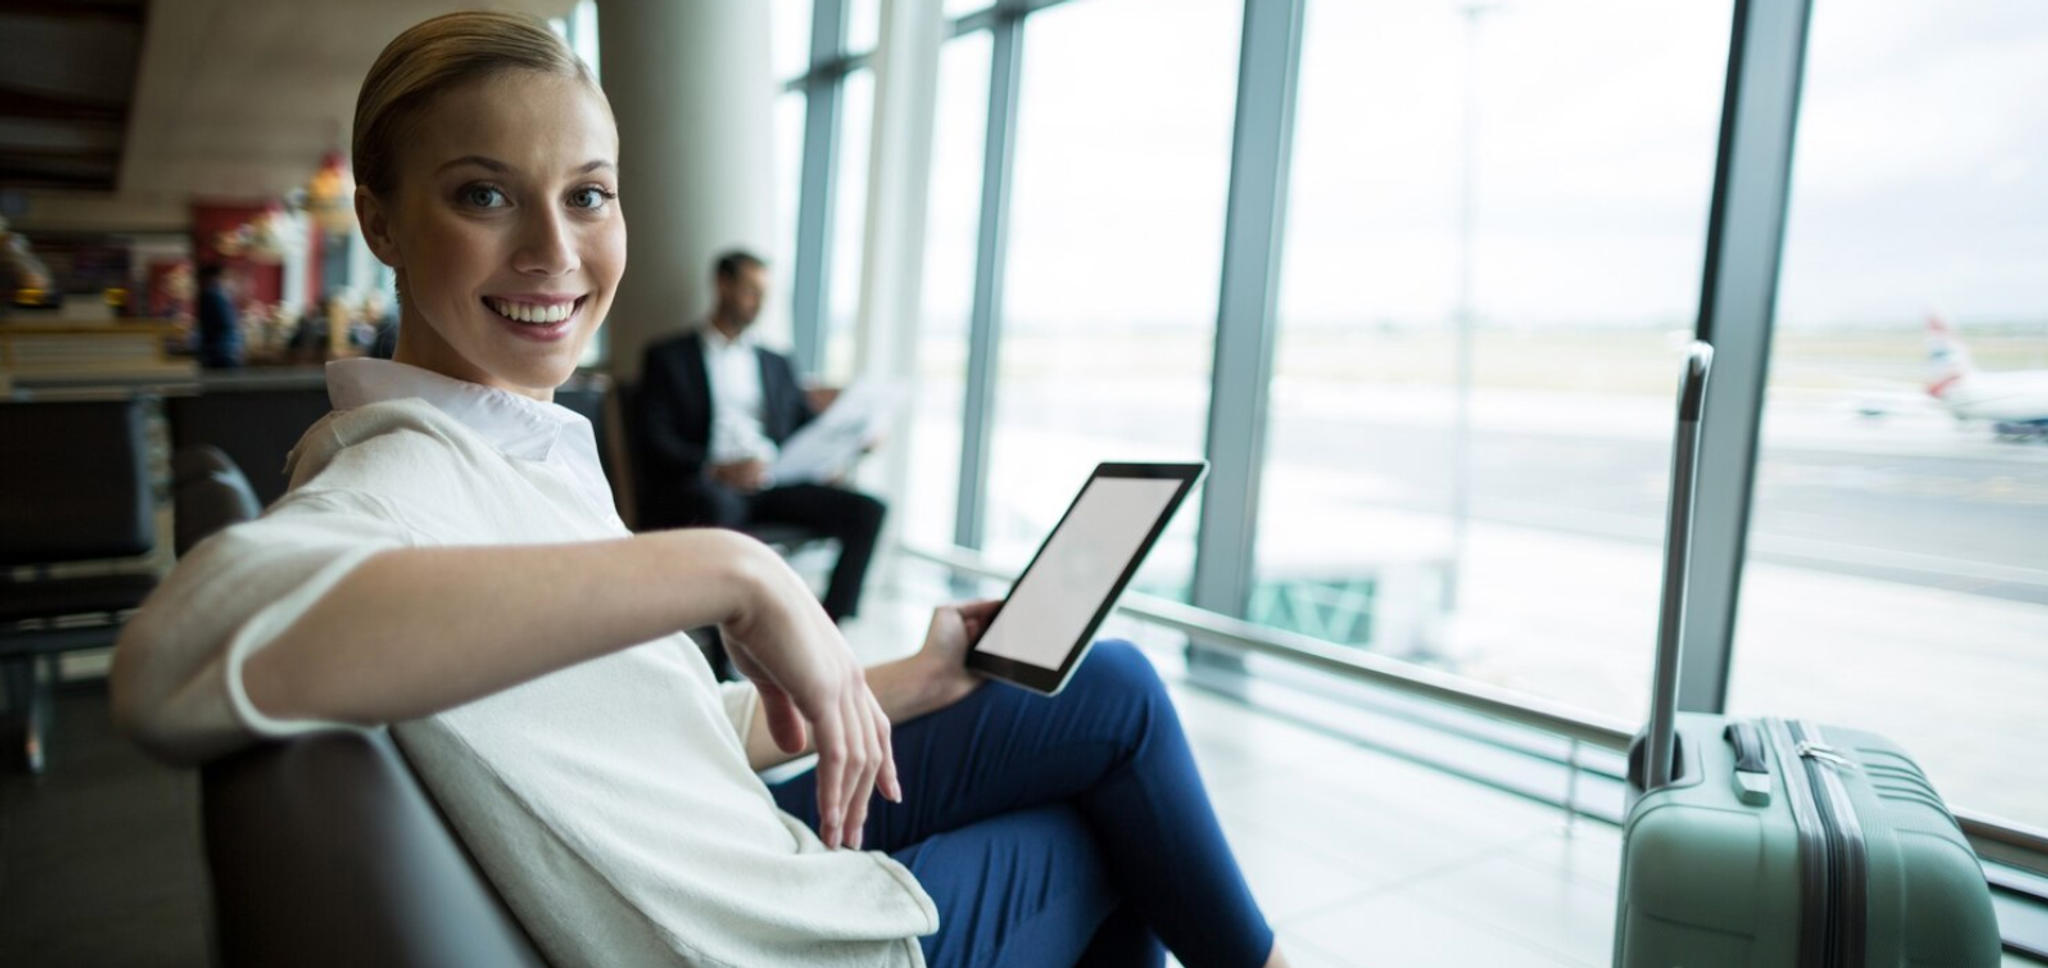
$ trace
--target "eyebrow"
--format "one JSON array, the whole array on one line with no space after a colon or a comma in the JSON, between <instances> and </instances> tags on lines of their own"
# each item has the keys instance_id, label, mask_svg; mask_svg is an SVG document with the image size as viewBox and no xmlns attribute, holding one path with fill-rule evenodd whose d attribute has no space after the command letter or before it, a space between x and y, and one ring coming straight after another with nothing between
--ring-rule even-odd
<instances>
[{"instance_id":1,"label":"eyebrow","mask_svg":"<svg viewBox=\"0 0 2048 968\"><path fill-rule=\"evenodd\" d=\"M467 155L446 162L437 169L437 173L463 165L474 165L501 174L508 173L513 169L505 163L482 155ZM602 168L616 171L616 165L609 160L598 159L587 162L575 170L576 174L590 173Z\"/></svg>"}]
</instances>

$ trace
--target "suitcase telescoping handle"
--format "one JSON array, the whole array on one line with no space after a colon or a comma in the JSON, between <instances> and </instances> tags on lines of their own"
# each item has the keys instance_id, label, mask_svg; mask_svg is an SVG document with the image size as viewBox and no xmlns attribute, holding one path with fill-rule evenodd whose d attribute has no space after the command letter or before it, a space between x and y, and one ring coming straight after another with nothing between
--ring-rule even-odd
<instances>
[{"instance_id":1,"label":"suitcase telescoping handle","mask_svg":"<svg viewBox=\"0 0 2048 968\"><path fill-rule=\"evenodd\" d=\"M1706 385L1713 356L1712 346L1697 340L1688 349L1678 401L1678 419L1673 451L1671 486L1668 508L1664 566L1645 777L1642 790L1647 793L1669 783L1673 779L1678 685L1688 578L1689 553L1700 426Z\"/></svg>"}]
</instances>

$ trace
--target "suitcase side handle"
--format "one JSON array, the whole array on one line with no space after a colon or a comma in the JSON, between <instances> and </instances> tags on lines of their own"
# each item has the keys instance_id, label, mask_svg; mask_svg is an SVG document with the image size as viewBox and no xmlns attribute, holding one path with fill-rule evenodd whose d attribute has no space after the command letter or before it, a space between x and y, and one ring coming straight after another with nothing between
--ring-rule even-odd
<instances>
[{"instance_id":1,"label":"suitcase side handle","mask_svg":"<svg viewBox=\"0 0 2048 968\"><path fill-rule=\"evenodd\" d=\"M1647 769L1642 790L1648 792L1669 784L1673 777L1678 680L1685 611L1696 470L1705 389L1713 357L1712 346L1696 340L1688 348L1678 400L1678 421L1674 443L1657 648L1648 734Z\"/></svg>"},{"instance_id":2,"label":"suitcase side handle","mask_svg":"<svg viewBox=\"0 0 2048 968\"><path fill-rule=\"evenodd\" d=\"M1747 721L1730 722L1724 731L1724 736L1733 748L1735 761L1732 777L1738 800L1746 805L1761 806L1770 803L1770 783L1763 736L1755 724Z\"/></svg>"}]
</instances>

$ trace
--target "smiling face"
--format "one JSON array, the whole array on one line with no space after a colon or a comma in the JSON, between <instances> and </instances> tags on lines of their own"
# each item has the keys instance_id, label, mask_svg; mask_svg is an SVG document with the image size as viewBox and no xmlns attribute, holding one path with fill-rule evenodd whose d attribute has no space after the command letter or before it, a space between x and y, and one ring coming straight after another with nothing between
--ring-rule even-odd
<instances>
[{"instance_id":1,"label":"smiling face","mask_svg":"<svg viewBox=\"0 0 2048 968\"><path fill-rule=\"evenodd\" d=\"M383 197L359 187L356 202L366 239L378 258L398 271L402 325L394 359L465 380L546 400L571 374L606 314L625 266L626 230L617 200L617 132L602 97L575 77L518 69L442 92L419 112L396 159L397 178Z\"/></svg>"}]
</instances>

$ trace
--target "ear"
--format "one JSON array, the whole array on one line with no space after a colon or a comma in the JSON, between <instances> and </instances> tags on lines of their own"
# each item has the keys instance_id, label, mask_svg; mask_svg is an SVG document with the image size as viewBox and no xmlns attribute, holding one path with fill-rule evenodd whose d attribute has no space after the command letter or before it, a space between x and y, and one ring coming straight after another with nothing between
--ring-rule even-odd
<instances>
[{"instance_id":1,"label":"ear","mask_svg":"<svg viewBox=\"0 0 2048 968\"><path fill-rule=\"evenodd\" d=\"M384 204L368 187L358 185L355 192L354 202L357 218L370 251L384 265L396 269L401 267L400 252L391 232L390 213Z\"/></svg>"}]
</instances>

